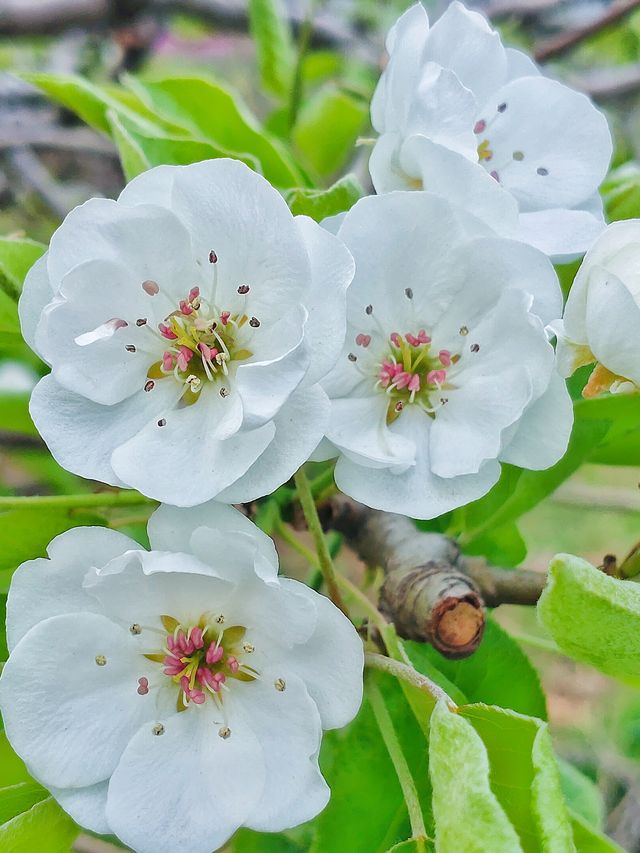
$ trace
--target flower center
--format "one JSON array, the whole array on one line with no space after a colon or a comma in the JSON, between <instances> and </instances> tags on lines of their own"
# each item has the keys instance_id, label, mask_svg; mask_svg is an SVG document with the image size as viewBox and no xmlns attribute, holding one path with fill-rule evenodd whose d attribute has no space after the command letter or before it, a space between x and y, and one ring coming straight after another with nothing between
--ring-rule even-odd
<instances>
[{"instance_id":1,"label":"flower center","mask_svg":"<svg viewBox=\"0 0 640 853\"><path fill-rule=\"evenodd\" d=\"M446 388L448 368L459 361L460 355L453 355L447 350L441 350L435 354L432 349L432 342L425 329L420 329L417 334L407 333L403 336L396 332L390 333L388 352L377 367L377 375L376 388L384 389L389 398L387 423L394 422L407 404L418 404L424 411L433 416L438 408L447 401L443 396L437 404L431 398Z\"/></svg>"},{"instance_id":2,"label":"flower center","mask_svg":"<svg viewBox=\"0 0 640 853\"><path fill-rule=\"evenodd\" d=\"M253 681L259 678L259 673L243 661L255 650L251 644L243 641L247 629L242 626L223 627L224 617L219 617L211 622L209 617L203 615L197 624L185 627L172 616L162 616L161 621L167 632L164 647L161 653L145 655L148 659L163 665L163 673L178 686L177 711L185 711L190 702L196 705L203 705L209 695L218 707L222 706L223 692L229 688L226 682L230 680ZM138 692L149 686L141 683Z\"/></svg>"},{"instance_id":3,"label":"flower center","mask_svg":"<svg viewBox=\"0 0 640 853\"><path fill-rule=\"evenodd\" d=\"M242 362L254 354L247 346L252 331L260 325L259 320L242 312L233 313L208 304L201 298L199 287L193 287L185 299L180 300L178 309L170 314L158 327L160 334L167 344L161 360L152 364L147 373L148 381L144 389L151 390L155 380L173 376L184 388L182 399L183 405L191 405L199 399L200 393L207 383L223 382L229 374L229 367L232 362ZM238 293L245 296L249 291L249 285L238 287ZM219 389L221 396L227 396L229 390L223 386Z\"/></svg>"}]
</instances>

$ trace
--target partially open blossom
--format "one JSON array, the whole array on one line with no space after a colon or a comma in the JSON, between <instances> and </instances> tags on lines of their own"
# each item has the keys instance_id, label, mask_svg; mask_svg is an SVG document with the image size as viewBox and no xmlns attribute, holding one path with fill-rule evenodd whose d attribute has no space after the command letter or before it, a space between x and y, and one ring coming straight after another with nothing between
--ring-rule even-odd
<instances>
[{"instance_id":1,"label":"partially open blossom","mask_svg":"<svg viewBox=\"0 0 640 853\"><path fill-rule=\"evenodd\" d=\"M587 398L604 392L619 393L640 393L640 220L635 219L616 222L609 226L587 253L574 281L566 303L563 320L552 325L558 336L557 346L559 366L565 376L570 376L579 366L596 364L583 393Z\"/></svg>"},{"instance_id":2,"label":"partially open blossom","mask_svg":"<svg viewBox=\"0 0 640 853\"><path fill-rule=\"evenodd\" d=\"M544 326L560 314L562 301L558 282L549 259L531 246L494 236L482 222L438 196L427 193L395 192L362 199L347 213L338 233L355 257L356 274L347 297L347 345L339 362L323 384L333 405L327 436L333 450L324 441L315 457L339 455L334 477L343 492L370 506L419 518L431 518L484 495L499 478L501 460L529 469L543 469L556 463L565 452L572 423L572 406L565 384L556 370L554 353Z\"/></svg>"},{"instance_id":3,"label":"partially open blossom","mask_svg":"<svg viewBox=\"0 0 640 853\"><path fill-rule=\"evenodd\" d=\"M71 212L53 237L49 251L28 274L20 304L23 334L53 370L37 387L30 402L33 419L56 459L74 473L115 485L133 487L152 497L178 505L195 505L216 496L228 502L246 501L275 490L304 462L322 434L328 414L328 401L317 383L333 365L344 341L344 294L353 274L352 258L338 240L307 217L293 217L278 191L239 161L222 159L181 167L159 167L141 175L124 189L118 201L94 199Z\"/></svg>"},{"instance_id":4,"label":"partially open blossom","mask_svg":"<svg viewBox=\"0 0 640 853\"><path fill-rule=\"evenodd\" d=\"M48 546L49 558L25 562L14 574L8 600L7 626L10 655L0 678L0 704L8 739L30 770L80 825L101 834L114 834L138 853L212 853L242 825L261 831L280 831L311 819L326 805L330 792L317 766L322 730L346 725L358 711L362 694L363 648L354 627L329 600L296 581L278 577L277 558L272 542L235 509L214 503L190 511L162 506L149 522L151 553L117 532L99 528L77 528L60 535Z\"/></svg>"},{"instance_id":5,"label":"partially open blossom","mask_svg":"<svg viewBox=\"0 0 640 853\"><path fill-rule=\"evenodd\" d=\"M372 100L372 123L379 134L369 163L373 182L378 193L398 189L427 189L447 196L498 227L503 234L521 239L558 258L583 253L604 226L598 187L608 169L612 146L606 119L585 96L541 75L532 61L522 52L504 47L499 36L481 15L454 1L431 28L425 9L418 2L402 15L389 34L386 44L390 57Z\"/></svg>"}]
</instances>

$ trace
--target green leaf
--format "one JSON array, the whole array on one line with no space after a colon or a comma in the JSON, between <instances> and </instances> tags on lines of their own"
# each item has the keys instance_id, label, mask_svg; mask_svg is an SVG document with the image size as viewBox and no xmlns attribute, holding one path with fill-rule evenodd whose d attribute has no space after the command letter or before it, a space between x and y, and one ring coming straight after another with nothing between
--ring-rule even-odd
<instances>
[{"instance_id":1,"label":"green leaf","mask_svg":"<svg viewBox=\"0 0 640 853\"><path fill-rule=\"evenodd\" d=\"M535 506L577 470L603 441L608 434L612 424L611 420L582 417L578 403L576 418L566 454L556 465L541 471L534 471L515 469L509 465L504 465L500 480L488 495L465 508L461 514L463 530L467 531L461 539L463 548L487 530L510 523Z\"/></svg>"},{"instance_id":2,"label":"green leaf","mask_svg":"<svg viewBox=\"0 0 640 853\"><path fill-rule=\"evenodd\" d=\"M112 137L117 147L123 172L126 180L130 181L143 172L150 168L150 163L141 147L123 125L115 111L111 110L107 113Z\"/></svg>"},{"instance_id":3,"label":"green leaf","mask_svg":"<svg viewBox=\"0 0 640 853\"><path fill-rule=\"evenodd\" d=\"M0 788L3 788L25 782L33 782L22 760L16 754L6 738L4 731L0 731Z\"/></svg>"},{"instance_id":4,"label":"green leaf","mask_svg":"<svg viewBox=\"0 0 640 853\"><path fill-rule=\"evenodd\" d=\"M149 107L166 119L182 124L195 139L210 143L219 149L229 152L235 156L251 155L260 163L264 176L277 186L291 186L302 182L302 177L283 145L276 140L270 139L237 96L209 79L196 77L163 79L154 81L144 81L128 77L127 82Z\"/></svg>"},{"instance_id":5,"label":"green leaf","mask_svg":"<svg viewBox=\"0 0 640 853\"><path fill-rule=\"evenodd\" d=\"M640 395L610 395L597 398L577 401L574 405L575 418L582 422L597 420L608 420L610 425L609 429L601 442L595 446L589 457L589 462L628 465L640 464Z\"/></svg>"},{"instance_id":6,"label":"green leaf","mask_svg":"<svg viewBox=\"0 0 640 853\"><path fill-rule=\"evenodd\" d=\"M257 58L262 84L265 90L279 98L286 98L291 89L295 67L295 50L291 30L288 21L286 8L282 0L249 0L249 15L250 31L256 45Z\"/></svg>"},{"instance_id":7,"label":"green leaf","mask_svg":"<svg viewBox=\"0 0 640 853\"><path fill-rule=\"evenodd\" d=\"M52 797L47 797L0 826L0 849L5 853L56 853L69 853L71 846L79 831L77 826L55 801Z\"/></svg>"},{"instance_id":8,"label":"green leaf","mask_svg":"<svg viewBox=\"0 0 640 853\"><path fill-rule=\"evenodd\" d=\"M0 288L16 299L20 294L25 277L31 267L41 256L47 248L42 244L29 239L6 238L0 238Z\"/></svg>"},{"instance_id":9,"label":"green leaf","mask_svg":"<svg viewBox=\"0 0 640 853\"><path fill-rule=\"evenodd\" d=\"M491 788L518 834L521 846L525 853L537 853L542 850L552 853L568 853L575 850L572 841L571 827L562 795L558 770L546 723L538 719L493 706L476 704L460 708L458 713L470 722L486 748L490 767L490 780Z\"/></svg>"},{"instance_id":10,"label":"green leaf","mask_svg":"<svg viewBox=\"0 0 640 853\"><path fill-rule=\"evenodd\" d=\"M26 560L46 555L46 547L54 537L72 527L90 525L104 525L104 519L94 514L76 512L65 509L56 509L29 508L12 510L0 514L0 592L7 592L11 576L17 567Z\"/></svg>"},{"instance_id":11,"label":"green leaf","mask_svg":"<svg viewBox=\"0 0 640 853\"><path fill-rule=\"evenodd\" d=\"M431 733L429 747L429 764L433 795L433 808L436 830L436 849L443 851L472 851L476 853L523 853L518 836L491 787L489 780L490 769L486 748L471 724L460 715L451 712L444 701L440 699L431 717Z\"/></svg>"},{"instance_id":12,"label":"green leaf","mask_svg":"<svg viewBox=\"0 0 640 853\"><path fill-rule=\"evenodd\" d=\"M629 162L609 174L602 187L602 193L608 218L612 221L640 217L640 164L633 162Z\"/></svg>"},{"instance_id":13,"label":"green leaf","mask_svg":"<svg viewBox=\"0 0 640 853\"><path fill-rule=\"evenodd\" d=\"M16 816L28 810L37 803L48 797L49 793L40 784L33 782L23 782L12 786L0 788L0 825L4 824Z\"/></svg>"},{"instance_id":14,"label":"green leaf","mask_svg":"<svg viewBox=\"0 0 640 853\"><path fill-rule=\"evenodd\" d=\"M482 703L496 705L546 720L546 701L537 672L518 644L492 619L488 617L482 642L474 655L462 660L449 660L444 658L430 645L404 641L405 648L416 669L436 681L447 693L454 684L459 697L451 696L459 703Z\"/></svg>"},{"instance_id":15,"label":"green leaf","mask_svg":"<svg viewBox=\"0 0 640 853\"><path fill-rule=\"evenodd\" d=\"M257 159L247 154L231 153L208 142L186 137L150 135L142 131L137 123L110 113L111 120L117 123L118 131L125 136L125 148L120 147L115 131L114 138L120 149L121 158L129 153L129 146L132 146L134 159L130 171L125 167L125 172L129 171L136 173L128 175L128 179L148 168L160 165L186 165L205 160L231 156L244 162L255 171L261 171ZM135 157L140 158L137 164Z\"/></svg>"},{"instance_id":16,"label":"green leaf","mask_svg":"<svg viewBox=\"0 0 640 853\"><path fill-rule=\"evenodd\" d=\"M364 190L355 175L349 174L340 179L326 190L321 190L301 188L294 188L284 191L285 198L291 210L294 215L306 215L318 222L327 217L349 210L364 194Z\"/></svg>"},{"instance_id":17,"label":"green leaf","mask_svg":"<svg viewBox=\"0 0 640 853\"><path fill-rule=\"evenodd\" d=\"M343 730L325 733L321 754L321 768L331 790L331 801L314 823L317 831L308 853L383 853L410 834L406 807L396 774L375 721L369 702L366 697L356 720ZM389 677L371 673L366 677L375 677L383 695L423 803L428 802L427 748L424 737L397 682ZM428 826L430 817L424 816Z\"/></svg>"},{"instance_id":18,"label":"green leaf","mask_svg":"<svg viewBox=\"0 0 640 853\"><path fill-rule=\"evenodd\" d=\"M554 557L550 565L548 582L538 603L538 615L541 622L564 653L609 675L625 680L640 678L640 586L634 583L609 577L579 557L563 554Z\"/></svg>"},{"instance_id":19,"label":"green leaf","mask_svg":"<svg viewBox=\"0 0 640 853\"><path fill-rule=\"evenodd\" d=\"M343 167L353 153L353 146L367 119L368 108L366 103L355 98L333 85L327 85L315 93L301 109L293 134L294 143L306 165L321 177L331 176Z\"/></svg>"},{"instance_id":20,"label":"green leaf","mask_svg":"<svg viewBox=\"0 0 640 853\"><path fill-rule=\"evenodd\" d=\"M0 238L0 334L7 334L20 335L20 326L17 308L17 303L25 276L32 265L41 256L45 249L43 245L34 241L26 239Z\"/></svg>"},{"instance_id":21,"label":"green leaf","mask_svg":"<svg viewBox=\"0 0 640 853\"><path fill-rule=\"evenodd\" d=\"M85 123L108 135L112 134L108 114L111 109L121 116L128 117L143 123L149 132L167 131L175 132L180 126L152 114L137 96L131 92L115 95L113 90L98 87L81 76L30 73L19 75L25 80L40 88L53 100L69 109L80 117Z\"/></svg>"},{"instance_id":22,"label":"green leaf","mask_svg":"<svg viewBox=\"0 0 640 853\"><path fill-rule=\"evenodd\" d=\"M558 762L562 790L566 801L571 810L581 817L592 827L598 831L603 825L605 812L603 799L598 786L588 777L572 764L560 758Z\"/></svg>"},{"instance_id":23,"label":"green leaf","mask_svg":"<svg viewBox=\"0 0 640 853\"><path fill-rule=\"evenodd\" d=\"M302 853L302 848L283 834L259 833L250 830L242 829L233 837L232 847L233 853Z\"/></svg>"},{"instance_id":24,"label":"green leaf","mask_svg":"<svg viewBox=\"0 0 640 853\"><path fill-rule=\"evenodd\" d=\"M570 815L574 841L578 853L626 853L626 851L611 839L593 828L579 815L570 811Z\"/></svg>"},{"instance_id":25,"label":"green leaf","mask_svg":"<svg viewBox=\"0 0 640 853\"><path fill-rule=\"evenodd\" d=\"M515 567L523 561L527 553L527 546L516 524L509 523L485 531L469 540L465 545L465 554L484 556L491 564L507 567Z\"/></svg>"}]
</instances>

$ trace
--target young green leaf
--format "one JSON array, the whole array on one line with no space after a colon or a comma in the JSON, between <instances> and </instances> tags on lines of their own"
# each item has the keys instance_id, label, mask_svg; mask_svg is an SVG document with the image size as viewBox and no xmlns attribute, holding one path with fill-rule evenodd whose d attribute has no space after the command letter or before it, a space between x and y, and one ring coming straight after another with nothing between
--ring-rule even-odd
<instances>
[{"instance_id":1,"label":"young green leaf","mask_svg":"<svg viewBox=\"0 0 640 853\"><path fill-rule=\"evenodd\" d=\"M388 849L387 853L431 853L435 849L432 843L429 839L421 837L409 839L396 845Z\"/></svg>"},{"instance_id":2,"label":"young green leaf","mask_svg":"<svg viewBox=\"0 0 640 853\"><path fill-rule=\"evenodd\" d=\"M315 93L301 109L293 134L294 144L305 164L319 176L328 177L336 173L346 163L352 152L353 146L367 119L368 107L366 103L332 85L327 85Z\"/></svg>"},{"instance_id":3,"label":"young green leaf","mask_svg":"<svg viewBox=\"0 0 640 853\"><path fill-rule=\"evenodd\" d=\"M101 88L78 76L34 73L20 75L23 79L38 87L50 98L75 113L90 126L108 135L112 133L107 111L112 110L119 115L131 118L143 123L149 132L175 132L177 128L175 123L153 115L134 93L125 93L126 97L115 96L112 90Z\"/></svg>"},{"instance_id":4,"label":"young green leaf","mask_svg":"<svg viewBox=\"0 0 640 853\"><path fill-rule=\"evenodd\" d=\"M473 851L477 853L524 853L518 836L491 787L489 779L490 771L487 750L471 723L460 715L450 711L446 703L440 699L431 717L431 734L429 746L429 764L433 795L433 808L436 830L436 849L444 851Z\"/></svg>"},{"instance_id":5,"label":"young green leaf","mask_svg":"<svg viewBox=\"0 0 640 853\"><path fill-rule=\"evenodd\" d=\"M302 853L302 848L286 836L280 833L273 834L269 833L258 833L250 830L242 829L233 837L232 849L234 853Z\"/></svg>"},{"instance_id":6,"label":"young green leaf","mask_svg":"<svg viewBox=\"0 0 640 853\"><path fill-rule=\"evenodd\" d=\"M597 785L576 767L563 759L559 758L558 765L562 790L566 801L570 809L585 820L594 829L599 830L603 825L605 810L603 798Z\"/></svg>"},{"instance_id":7,"label":"young green leaf","mask_svg":"<svg viewBox=\"0 0 640 853\"><path fill-rule=\"evenodd\" d=\"M251 34L255 42L258 63L262 84L266 91L279 98L285 98L291 89L295 65L295 49L290 26L288 22L286 6L281 0L249 0L249 20Z\"/></svg>"},{"instance_id":8,"label":"young green leaf","mask_svg":"<svg viewBox=\"0 0 640 853\"><path fill-rule=\"evenodd\" d=\"M626 851L611 839L606 836L589 825L581 816L570 810L570 816L574 840L575 845L578 853L626 853Z\"/></svg>"},{"instance_id":9,"label":"young green leaf","mask_svg":"<svg viewBox=\"0 0 640 853\"><path fill-rule=\"evenodd\" d=\"M49 793L42 786L35 782L22 782L17 784L6 787L0 788L0 826L22 813L29 810L32 806L48 797Z\"/></svg>"},{"instance_id":10,"label":"young green leaf","mask_svg":"<svg viewBox=\"0 0 640 853\"><path fill-rule=\"evenodd\" d=\"M294 215L306 215L319 222L323 219L349 210L364 194L364 190L355 175L349 174L341 178L326 190L321 190L301 188L294 188L284 191L285 198L291 210Z\"/></svg>"},{"instance_id":11,"label":"young green leaf","mask_svg":"<svg viewBox=\"0 0 640 853\"><path fill-rule=\"evenodd\" d=\"M630 581L617 580L603 573L581 558L561 553L553 559L550 565L547 585L538 603L538 615L541 622L560 648L570 657L588 664L609 675L625 680L640 678L640 586Z\"/></svg>"},{"instance_id":12,"label":"young green leaf","mask_svg":"<svg viewBox=\"0 0 640 853\"><path fill-rule=\"evenodd\" d=\"M141 147L123 125L115 111L109 109L108 116L112 138L117 147L123 172L128 182L143 172L150 168L150 163Z\"/></svg>"},{"instance_id":13,"label":"young green leaf","mask_svg":"<svg viewBox=\"0 0 640 853\"><path fill-rule=\"evenodd\" d=\"M143 81L129 77L126 82L150 108L167 120L182 124L195 139L207 142L236 156L248 154L256 158L265 177L277 186L290 186L302 182L302 177L282 144L275 140L270 139L240 100L238 96L209 79L196 77L163 79L154 81Z\"/></svg>"},{"instance_id":14,"label":"young green leaf","mask_svg":"<svg viewBox=\"0 0 640 853\"><path fill-rule=\"evenodd\" d=\"M496 705L546 720L546 702L537 672L516 641L509 636L496 622L488 617L482 643L473 655L463 660L453 660L445 659L429 645L405 641L404 646L415 667L421 672L434 680L460 704L470 702ZM451 692L451 684L463 695L462 700Z\"/></svg>"},{"instance_id":15,"label":"young green leaf","mask_svg":"<svg viewBox=\"0 0 640 853\"><path fill-rule=\"evenodd\" d=\"M493 706L477 704L461 707L459 712L473 727L486 748L490 769L491 788L518 834L521 846L525 853L538 853L541 849L552 853L569 853L574 850L571 829L561 790L559 775L546 723L538 719Z\"/></svg>"},{"instance_id":16,"label":"young green leaf","mask_svg":"<svg viewBox=\"0 0 640 853\"><path fill-rule=\"evenodd\" d=\"M36 850L40 853L69 853L73 841L79 833L79 829L71 819L60 807L51 796L36 803L26 810L18 814L0 826L0 848L7 853L25 853Z\"/></svg>"},{"instance_id":17,"label":"young green leaf","mask_svg":"<svg viewBox=\"0 0 640 853\"><path fill-rule=\"evenodd\" d=\"M0 239L0 289L16 301L22 289L23 281L32 265L39 259L44 252L46 247L42 244L29 239L19 239L6 237Z\"/></svg>"}]
</instances>

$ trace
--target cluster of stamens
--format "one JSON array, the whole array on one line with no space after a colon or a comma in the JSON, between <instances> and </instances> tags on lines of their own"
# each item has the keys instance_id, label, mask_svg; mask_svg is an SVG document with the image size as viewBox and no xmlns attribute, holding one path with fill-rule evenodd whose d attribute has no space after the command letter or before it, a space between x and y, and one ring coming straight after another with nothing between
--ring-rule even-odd
<instances>
[{"instance_id":1,"label":"cluster of stamens","mask_svg":"<svg viewBox=\"0 0 640 853\"><path fill-rule=\"evenodd\" d=\"M192 287L185 299L180 300L178 309L157 326L160 334L168 343L160 361L153 364L146 375L150 381L172 375L184 385L183 402L188 405L196 401L206 381L215 382L228 376L230 362L247 360L253 353L240 340L239 332L247 323L253 329L260 325L258 320L241 311L234 314L227 310L219 310L206 304L202 298L198 287ZM238 293L245 296L249 291L249 285L238 287ZM226 396L228 391L223 385L220 389L221 396Z\"/></svg>"},{"instance_id":2,"label":"cluster of stamens","mask_svg":"<svg viewBox=\"0 0 640 853\"><path fill-rule=\"evenodd\" d=\"M442 397L436 404L432 399L433 395L441 392L447 382L447 369L459 360L459 356L453 355L447 350L441 350L436 354L432 353L431 338L424 329L420 329L417 334L407 333L403 336L396 332L391 333L389 337L389 353L378 366L376 387L384 389L390 400L387 418L388 422L395 420L406 405L416 402L429 414L433 414L447 399Z\"/></svg>"},{"instance_id":3,"label":"cluster of stamens","mask_svg":"<svg viewBox=\"0 0 640 853\"><path fill-rule=\"evenodd\" d=\"M201 706L209 694L221 709L223 693L228 687L225 683L229 679L252 681L259 677L259 673L242 661L243 654L252 654L254 648L250 643L242 642L247 629L241 626L223 627L219 617L211 624L203 618L199 624L184 629L172 616L162 616L162 622L168 632L162 654L146 655L147 659L163 664L163 671L179 688L177 703L178 711L185 710L190 702Z\"/></svg>"}]
</instances>

